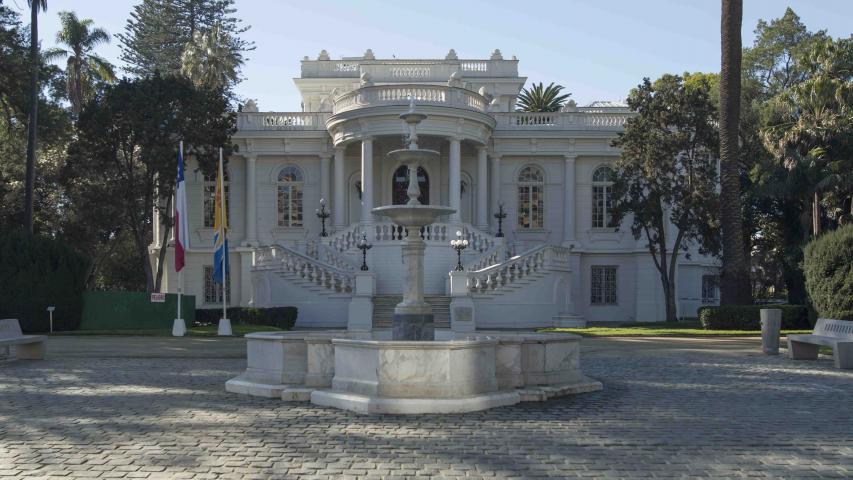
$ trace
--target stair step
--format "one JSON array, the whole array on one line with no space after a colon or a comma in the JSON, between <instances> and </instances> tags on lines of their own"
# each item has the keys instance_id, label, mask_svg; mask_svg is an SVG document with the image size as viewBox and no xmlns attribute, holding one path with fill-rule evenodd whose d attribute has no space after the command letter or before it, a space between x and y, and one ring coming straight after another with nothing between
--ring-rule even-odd
<instances>
[{"instance_id":1,"label":"stair step","mask_svg":"<svg viewBox=\"0 0 853 480\"><path fill-rule=\"evenodd\" d=\"M393 319L394 307L403 300L401 295L377 295L373 297L374 306L373 321L373 328L391 328ZM441 295L426 295L424 300L432 306L435 326L437 328L450 328L450 297Z\"/></svg>"}]
</instances>

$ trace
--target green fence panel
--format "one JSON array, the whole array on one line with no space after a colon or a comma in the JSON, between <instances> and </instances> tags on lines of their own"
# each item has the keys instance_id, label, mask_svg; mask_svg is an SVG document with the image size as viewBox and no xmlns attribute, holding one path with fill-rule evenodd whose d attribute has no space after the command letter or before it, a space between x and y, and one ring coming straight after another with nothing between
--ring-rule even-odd
<instances>
[{"instance_id":1,"label":"green fence panel","mask_svg":"<svg viewBox=\"0 0 853 480\"><path fill-rule=\"evenodd\" d=\"M93 291L84 293L82 318L80 330L130 330L171 329L177 308L177 294L166 294L165 302L151 302L149 292L114 292ZM193 324L195 317L195 296L189 295L182 295L181 308L185 322L188 327Z\"/></svg>"}]
</instances>

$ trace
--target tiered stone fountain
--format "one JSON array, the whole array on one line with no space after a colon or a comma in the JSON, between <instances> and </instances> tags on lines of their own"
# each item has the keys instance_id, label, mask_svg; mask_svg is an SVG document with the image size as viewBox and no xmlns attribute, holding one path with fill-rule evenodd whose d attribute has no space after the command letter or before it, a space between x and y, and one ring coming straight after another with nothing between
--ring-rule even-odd
<instances>
[{"instance_id":1,"label":"tiered stone fountain","mask_svg":"<svg viewBox=\"0 0 853 480\"><path fill-rule=\"evenodd\" d=\"M412 103L408 112L401 114L400 118L407 123L409 130L409 143L407 148L392 151L388 153L388 157L408 166L409 182L407 190L408 202L404 205L394 205L378 207L371 210L375 214L388 217L396 224L403 226L408 233L402 245L404 272L403 298L401 303L396 306L394 313L392 335L393 340L430 341L435 339L433 318L431 306L424 301L424 259L425 243L419 234L422 228L435 222L439 216L455 213L455 209L443 206L423 205L419 203L420 191L417 179L417 172L420 164L439 158L440 152L418 148L417 125L426 118L426 115L416 112Z\"/></svg>"},{"instance_id":2,"label":"tiered stone fountain","mask_svg":"<svg viewBox=\"0 0 853 480\"><path fill-rule=\"evenodd\" d=\"M419 164L438 159L439 152L418 148L417 125L427 117L415 111L413 102L408 111L399 116L409 127L408 147L390 152L389 156L406 164L409 170L408 204L374 208L372 213L388 217L396 224L404 226L408 233L402 245L402 254L405 271L402 302L395 307L392 332L330 331L256 333L247 335L248 365L245 373L227 382L226 388L229 392L302 401L364 413L386 413L407 414L467 412L514 404L523 401L541 401L556 396L600 390L601 383L583 376L580 369L580 336L552 333L471 332L435 331L431 306L424 301L424 243L419 232L441 216L456 212L449 207L420 204L417 172Z\"/></svg>"}]
</instances>

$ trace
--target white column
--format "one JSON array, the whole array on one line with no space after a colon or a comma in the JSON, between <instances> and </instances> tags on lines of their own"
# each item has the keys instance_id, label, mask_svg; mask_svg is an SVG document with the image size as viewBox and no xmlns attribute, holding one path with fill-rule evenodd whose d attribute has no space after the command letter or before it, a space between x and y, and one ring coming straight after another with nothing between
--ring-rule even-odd
<instances>
[{"instance_id":1,"label":"white column","mask_svg":"<svg viewBox=\"0 0 853 480\"><path fill-rule=\"evenodd\" d=\"M361 223L365 224L369 224L373 223L372 215L373 203L373 137L367 137L362 140L361 175L362 194Z\"/></svg>"},{"instance_id":2,"label":"white column","mask_svg":"<svg viewBox=\"0 0 853 480\"><path fill-rule=\"evenodd\" d=\"M572 243L575 239L575 209L576 205L575 192L575 165L576 155L573 154L569 155L565 155L564 178L564 203L563 207L564 213L564 220L563 243L566 244Z\"/></svg>"},{"instance_id":3,"label":"white column","mask_svg":"<svg viewBox=\"0 0 853 480\"><path fill-rule=\"evenodd\" d=\"M344 165L344 147L337 147L334 151L334 179L332 208L333 210L333 223L337 229L344 226L344 207L346 187L345 188Z\"/></svg>"},{"instance_id":4,"label":"white column","mask_svg":"<svg viewBox=\"0 0 853 480\"><path fill-rule=\"evenodd\" d=\"M331 155L327 153L322 153L320 156L320 197L329 203L330 199L329 196L330 182L330 171Z\"/></svg>"},{"instance_id":5,"label":"white column","mask_svg":"<svg viewBox=\"0 0 853 480\"><path fill-rule=\"evenodd\" d=\"M483 229L488 228L488 213L489 209L488 204L488 179L487 156L487 150L485 146L480 146L478 150L477 199L477 206L476 227Z\"/></svg>"},{"instance_id":6,"label":"white column","mask_svg":"<svg viewBox=\"0 0 853 480\"><path fill-rule=\"evenodd\" d=\"M246 166L245 172L246 176L245 192L246 190L246 223L245 244L254 245L258 244L257 218L256 207L257 207L256 188L257 183L256 174L256 162L257 156L254 154L245 154Z\"/></svg>"},{"instance_id":7,"label":"white column","mask_svg":"<svg viewBox=\"0 0 853 480\"><path fill-rule=\"evenodd\" d=\"M461 206L461 138L455 137L450 139L449 162L449 207L456 209L455 213L451 214L449 219L451 224L460 224L461 214L460 210Z\"/></svg>"},{"instance_id":8,"label":"white column","mask_svg":"<svg viewBox=\"0 0 853 480\"><path fill-rule=\"evenodd\" d=\"M497 221L493 215L498 212L498 206L501 200L501 173L500 169L501 165L501 155L492 153L491 157L492 161L491 176L491 219L493 223L493 230L497 232Z\"/></svg>"}]
</instances>

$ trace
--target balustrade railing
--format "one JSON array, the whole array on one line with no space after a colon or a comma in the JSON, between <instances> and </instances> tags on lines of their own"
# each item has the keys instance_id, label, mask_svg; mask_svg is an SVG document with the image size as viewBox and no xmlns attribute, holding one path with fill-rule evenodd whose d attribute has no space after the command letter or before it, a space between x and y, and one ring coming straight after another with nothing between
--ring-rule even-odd
<instances>
[{"instance_id":1,"label":"balustrade railing","mask_svg":"<svg viewBox=\"0 0 853 480\"><path fill-rule=\"evenodd\" d=\"M255 250L254 263L255 268L280 268L303 279L312 284L323 287L331 292L342 293L351 293L354 285L354 275L352 271L322 261L282 245L276 245Z\"/></svg>"},{"instance_id":2,"label":"balustrade railing","mask_svg":"<svg viewBox=\"0 0 853 480\"><path fill-rule=\"evenodd\" d=\"M364 87L345 93L335 99L333 111L336 114L360 108L391 105L407 105L412 98L419 104L444 106L472 110L481 112L485 111L487 104L485 98L475 92L460 88L437 85L397 84L399 85L384 85Z\"/></svg>"},{"instance_id":3,"label":"balustrade railing","mask_svg":"<svg viewBox=\"0 0 853 480\"><path fill-rule=\"evenodd\" d=\"M505 286L512 284L548 268L565 269L569 267L570 250L568 248L549 245L545 245L536 247L502 262L478 270L468 271L468 288L471 293L487 293L498 290Z\"/></svg>"},{"instance_id":4,"label":"balustrade railing","mask_svg":"<svg viewBox=\"0 0 853 480\"><path fill-rule=\"evenodd\" d=\"M464 59L458 60L436 59L384 59L380 60L358 59L346 59L344 60L307 60L302 62L301 70L302 78L335 78L345 77L358 78L362 71L368 71L376 82L396 78L409 78L427 81L446 82L450 74L457 70L461 71L463 77L514 77L518 75L517 60L490 60ZM402 70L408 67L412 67L418 70Z\"/></svg>"},{"instance_id":5,"label":"balustrade railing","mask_svg":"<svg viewBox=\"0 0 853 480\"><path fill-rule=\"evenodd\" d=\"M635 115L620 108L618 111L608 112L604 111L544 112L513 112L493 113L496 120L496 130L538 130L545 129L568 130L581 129L604 130L619 130L623 128L625 121Z\"/></svg>"},{"instance_id":6,"label":"balustrade railing","mask_svg":"<svg viewBox=\"0 0 853 480\"><path fill-rule=\"evenodd\" d=\"M239 112L237 120L237 126L238 130L252 131L264 131L268 130L275 131L298 130L325 130L325 121L330 114L321 112Z\"/></svg>"}]
</instances>

